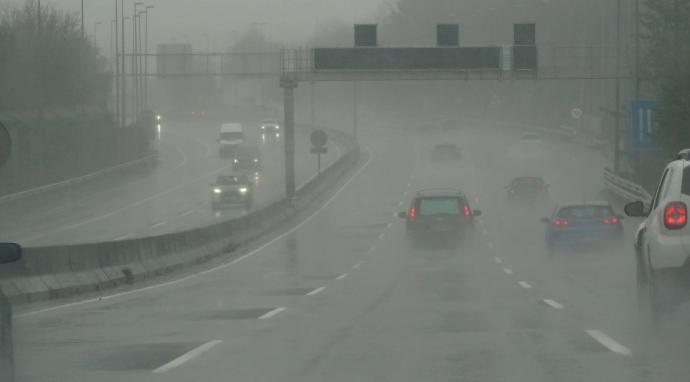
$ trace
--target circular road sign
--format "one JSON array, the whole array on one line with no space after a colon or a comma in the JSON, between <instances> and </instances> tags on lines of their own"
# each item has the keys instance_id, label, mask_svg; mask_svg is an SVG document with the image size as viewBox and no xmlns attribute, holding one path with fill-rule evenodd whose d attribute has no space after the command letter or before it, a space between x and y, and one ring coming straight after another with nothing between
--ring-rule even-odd
<instances>
[{"instance_id":1,"label":"circular road sign","mask_svg":"<svg viewBox=\"0 0 690 382\"><path fill-rule=\"evenodd\" d=\"M310 136L311 143L316 147L322 147L326 145L327 143L327 135L324 131L320 130L315 130L317 131L312 132Z\"/></svg>"},{"instance_id":2,"label":"circular road sign","mask_svg":"<svg viewBox=\"0 0 690 382\"><path fill-rule=\"evenodd\" d=\"M0 166L4 165L9 158L11 153L11 148L12 144L10 135L6 128L0 123Z\"/></svg>"},{"instance_id":3,"label":"circular road sign","mask_svg":"<svg viewBox=\"0 0 690 382\"><path fill-rule=\"evenodd\" d=\"M583 113L583 111L579 108L576 107L571 110L571 115L574 119L578 119L582 117Z\"/></svg>"}]
</instances>

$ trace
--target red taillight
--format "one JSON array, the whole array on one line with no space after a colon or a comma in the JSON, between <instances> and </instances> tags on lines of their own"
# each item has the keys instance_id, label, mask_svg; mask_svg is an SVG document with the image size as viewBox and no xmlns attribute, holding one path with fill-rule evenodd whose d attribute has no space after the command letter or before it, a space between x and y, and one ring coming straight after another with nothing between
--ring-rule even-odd
<instances>
[{"instance_id":1,"label":"red taillight","mask_svg":"<svg viewBox=\"0 0 690 382\"><path fill-rule=\"evenodd\" d=\"M416 209L415 207L411 207L408 212L408 217L411 218L415 218L416 216Z\"/></svg>"},{"instance_id":2,"label":"red taillight","mask_svg":"<svg viewBox=\"0 0 690 382\"><path fill-rule=\"evenodd\" d=\"M571 225L571 221L566 219L557 218L552 221L552 224L557 227L562 227L569 226Z\"/></svg>"},{"instance_id":3,"label":"red taillight","mask_svg":"<svg viewBox=\"0 0 690 382\"><path fill-rule=\"evenodd\" d=\"M620 221L619 217L615 216L611 216L613 217L607 217L602 220L602 223L606 225L617 225L621 222Z\"/></svg>"},{"instance_id":4,"label":"red taillight","mask_svg":"<svg viewBox=\"0 0 690 382\"><path fill-rule=\"evenodd\" d=\"M441 152L437 149L433 149L432 151L432 155L439 155L440 153Z\"/></svg>"},{"instance_id":5,"label":"red taillight","mask_svg":"<svg viewBox=\"0 0 690 382\"><path fill-rule=\"evenodd\" d=\"M463 212L464 216L470 216L471 214L471 210L468 204L464 204L463 208Z\"/></svg>"},{"instance_id":6,"label":"red taillight","mask_svg":"<svg viewBox=\"0 0 690 382\"><path fill-rule=\"evenodd\" d=\"M671 230L680 229L686 226L687 220L687 208L685 203L679 202L672 202L667 204L664 210L664 224L666 228Z\"/></svg>"}]
</instances>

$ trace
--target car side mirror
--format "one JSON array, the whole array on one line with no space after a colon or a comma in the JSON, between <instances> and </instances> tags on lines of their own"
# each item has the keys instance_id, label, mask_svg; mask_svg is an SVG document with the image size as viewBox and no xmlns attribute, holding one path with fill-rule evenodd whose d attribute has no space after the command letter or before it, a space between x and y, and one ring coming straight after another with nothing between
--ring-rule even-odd
<instances>
[{"instance_id":1,"label":"car side mirror","mask_svg":"<svg viewBox=\"0 0 690 382\"><path fill-rule=\"evenodd\" d=\"M472 211L472 215L476 217L476 216L480 216L482 215L482 211L477 209L476 209Z\"/></svg>"},{"instance_id":2,"label":"car side mirror","mask_svg":"<svg viewBox=\"0 0 690 382\"><path fill-rule=\"evenodd\" d=\"M15 262L21 259L22 255L22 249L20 245L13 243L0 243L0 264L5 264Z\"/></svg>"},{"instance_id":3,"label":"car side mirror","mask_svg":"<svg viewBox=\"0 0 690 382\"><path fill-rule=\"evenodd\" d=\"M407 212L403 211L401 212L399 212L397 216L399 217L397 218L406 219L407 217Z\"/></svg>"},{"instance_id":4,"label":"car side mirror","mask_svg":"<svg viewBox=\"0 0 690 382\"><path fill-rule=\"evenodd\" d=\"M551 219L547 217L544 217L540 219L540 222L544 223L548 223L546 224L550 223Z\"/></svg>"},{"instance_id":5,"label":"car side mirror","mask_svg":"<svg viewBox=\"0 0 690 382\"><path fill-rule=\"evenodd\" d=\"M644 202L640 201L637 201L626 204L624 208L625 214L632 217L645 217L649 215L649 212L645 210Z\"/></svg>"}]
</instances>

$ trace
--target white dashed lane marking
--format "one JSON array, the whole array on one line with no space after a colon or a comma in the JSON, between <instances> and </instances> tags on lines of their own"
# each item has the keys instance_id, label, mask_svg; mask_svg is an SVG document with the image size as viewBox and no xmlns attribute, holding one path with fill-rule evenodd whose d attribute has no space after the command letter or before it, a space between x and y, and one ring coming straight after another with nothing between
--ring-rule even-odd
<instances>
[{"instance_id":1,"label":"white dashed lane marking","mask_svg":"<svg viewBox=\"0 0 690 382\"><path fill-rule=\"evenodd\" d=\"M179 217L185 217L194 213L196 211L192 210L188 210L179 214Z\"/></svg>"},{"instance_id":2,"label":"white dashed lane marking","mask_svg":"<svg viewBox=\"0 0 690 382\"><path fill-rule=\"evenodd\" d=\"M613 352L623 355L628 356L632 355L631 350L616 341L601 331L591 329L584 331L589 335L597 341L603 346Z\"/></svg>"},{"instance_id":3,"label":"white dashed lane marking","mask_svg":"<svg viewBox=\"0 0 690 382\"><path fill-rule=\"evenodd\" d=\"M375 246L371 246L373 247L370 247L367 253L369 254L373 253L376 247Z\"/></svg>"},{"instance_id":4,"label":"white dashed lane marking","mask_svg":"<svg viewBox=\"0 0 690 382\"><path fill-rule=\"evenodd\" d=\"M203 353L209 350L222 342L221 340L214 340L203 344L198 347L163 365L154 370L153 369L153 373L164 373L170 370L180 366L185 363L197 357Z\"/></svg>"},{"instance_id":5,"label":"white dashed lane marking","mask_svg":"<svg viewBox=\"0 0 690 382\"><path fill-rule=\"evenodd\" d=\"M526 289L530 289L533 287L530 284L524 281L519 281L518 283L522 288Z\"/></svg>"},{"instance_id":6,"label":"white dashed lane marking","mask_svg":"<svg viewBox=\"0 0 690 382\"><path fill-rule=\"evenodd\" d=\"M152 225L151 224L151 228L156 228L164 225L168 223L168 221L162 221L157 223L156 223Z\"/></svg>"},{"instance_id":7,"label":"white dashed lane marking","mask_svg":"<svg viewBox=\"0 0 690 382\"><path fill-rule=\"evenodd\" d=\"M348 275L348 273L344 273L340 275L335 279L337 280L341 280L347 277Z\"/></svg>"},{"instance_id":8,"label":"white dashed lane marking","mask_svg":"<svg viewBox=\"0 0 690 382\"><path fill-rule=\"evenodd\" d=\"M496 264L500 264L502 263L502 259L498 257L494 257L494 261Z\"/></svg>"},{"instance_id":9,"label":"white dashed lane marking","mask_svg":"<svg viewBox=\"0 0 690 382\"><path fill-rule=\"evenodd\" d=\"M487 246L489 249L493 249L494 248L494 244L492 242L488 242L487 245Z\"/></svg>"},{"instance_id":10,"label":"white dashed lane marking","mask_svg":"<svg viewBox=\"0 0 690 382\"><path fill-rule=\"evenodd\" d=\"M506 274L511 275L513 274L513 271L511 269L505 268L503 270Z\"/></svg>"},{"instance_id":11,"label":"white dashed lane marking","mask_svg":"<svg viewBox=\"0 0 690 382\"><path fill-rule=\"evenodd\" d=\"M129 238L130 238L134 235L130 234L125 234L127 235L124 235L117 237L112 240L116 241L123 240Z\"/></svg>"},{"instance_id":12,"label":"white dashed lane marking","mask_svg":"<svg viewBox=\"0 0 690 382\"><path fill-rule=\"evenodd\" d=\"M279 307L268 312L258 318L258 319L262 320L264 319L268 319L275 316L280 313L288 309L286 308L288 307Z\"/></svg>"},{"instance_id":13,"label":"white dashed lane marking","mask_svg":"<svg viewBox=\"0 0 690 382\"><path fill-rule=\"evenodd\" d=\"M379 234L378 239L382 239L383 238L385 234L384 233L380 233L382 234Z\"/></svg>"},{"instance_id":14,"label":"white dashed lane marking","mask_svg":"<svg viewBox=\"0 0 690 382\"><path fill-rule=\"evenodd\" d=\"M547 305L555 309L564 309L564 306L556 301L551 299L543 299L542 302Z\"/></svg>"},{"instance_id":15,"label":"white dashed lane marking","mask_svg":"<svg viewBox=\"0 0 690 382\"><path fill-rule=\"evenodd\" d=\"M313 290L306 294L308 296L313 296L320 293L326 289L325 287L320 287Z\"/></svg>"},{"instance_id":16,"label":"white dashed lane marking","mask_svg":"<svg viewBox=\"0 0 690 382\"><path fill-rule=\"evenodd\" d=\"M361 267L364 263L363 261L360 261L356 263L353 267L353 269L357 269Z\"/></svg>"}]
</instances>

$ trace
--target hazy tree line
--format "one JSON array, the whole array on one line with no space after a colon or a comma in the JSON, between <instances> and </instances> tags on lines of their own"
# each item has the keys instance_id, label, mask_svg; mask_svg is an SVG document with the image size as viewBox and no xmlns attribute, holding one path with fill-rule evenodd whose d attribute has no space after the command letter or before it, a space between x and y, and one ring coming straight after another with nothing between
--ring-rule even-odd
<instances>
[{"instance_id":1,"label":"hazy tree line","mask_svg":"<svg viewBox=\"0 0 690 382\"><path fill-rule=\"evenodd\" d=\"M690 144L690 0L645 0L641 23L641 34L644 52L642 64L642 77L651 79L652 88L650 93L658 98L660 111L659 117L660 137L666 149L672 153L681 148L687 148Z\"/></svg>"},{"instance_id":2,"label":"hazy tree line","mask_svg":"<svg viewBox=\"0 0 690 382\"><path fill-rule=\"evenodd\" d=\"M23 5L3 4L0 9L0 112L68 111L101 108L105 108L110 92L110 78L105 69L106 62L92 43L81 35L79 14L68 13L51 6L43 5L39 15L36 2L31 1Z\"/></svg>"}]
</instances>

